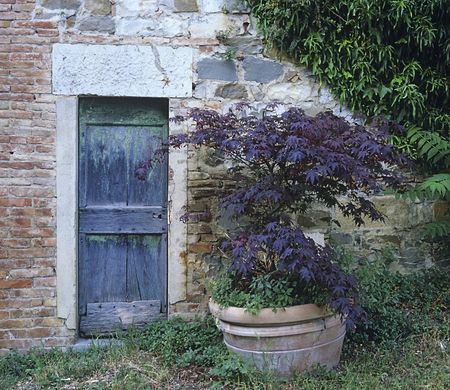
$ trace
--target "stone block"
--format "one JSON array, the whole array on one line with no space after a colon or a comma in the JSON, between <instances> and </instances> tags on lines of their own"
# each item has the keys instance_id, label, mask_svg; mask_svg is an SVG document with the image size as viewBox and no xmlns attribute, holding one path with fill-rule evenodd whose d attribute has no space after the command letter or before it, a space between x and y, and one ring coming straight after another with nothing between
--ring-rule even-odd
<instances>
[{"instance_id":1,"label":"stone block","mask_svg":"<svg viewBox=\"0 0 450 390\"><path fill-rule=\"evenodd\" d=\"M246 5L244 0L202 0L202 8L203 12L208 13L215 13L219 12L228 13L250 13L250 9Z\"/></svg>"},{"instance_id":2,"label":"stone block","mask_svg":"<svg viewBox=\"0 0 450 390\"><path fill-rule=\"evenodd\" d=\"M335 232L330 235L330 238L339 245L349 245L353 244L353 238L352 234L348 233L339 233Z\"/></svg>"},{"instance_id":3,"label":"stone block","mask_svg":"<svg viewBox=\"0 0 450 390\"><path fill-rule=\"evenodd\" d=\"M331 216L329 210L322 210L312 209L306 213L298 216L298 222L301 227L307 229L324 229L324 230L328 229L331 221Z\"/></svg>"},{"instance_id":4,"label":"stone block","mask_svg":"<svg viewBox=\"0 0 450 390\"><path fill-rule=\"evenodd\" d=\"M217 188L213 187L214 188L192 188L190 192L190 196L194 199L208 198L209 197L216 196L218 191L217 192Z\"/></svg>"},{"instance_id":5,"label":"stone block","mask_svg":"<svg viewBox=\"0 0 450 390\"><path fill-rule=\"evenodd\" d=\"M76 17L75 15L71 15L66 18L66 28L68 28L69 29L74 27L76 23Z\"/></svg>"},{"instance_id":6,"label":"stone block","mask_svg":"<svg viewBox=\"0 0 450 390\"><path fill-rule=\"evenodd\" d=\"M116 21L116 34L123 36L132 36L136 35L143 36L152 35L150 33L156 29L156 23L154 19L142 18L121 18Z\"/></svg>"},{"instance_id":7,"label":"stone block","mask_svg":"<svg viewBox=\"0 0 450 390\"><path fill-rule=\"evenodd\" d=\"M196 12L198 11L198 7L197 0L174 0L173 3L174 8L174 12Z\"/></svg>"},{"instance_id":8,"label":"stone block","mask_svg":"<svg viewBox=\"0 0 450 390\"><path fill-rule=\"evenodd\" d=\"M68 95L92 94L108 96L174 97L192 97L192 49L185 47L173 48L168 46L112 45L54 44L53 49L53 73L53 94Z\"/></svg>"},{"instance_id":9,"label":"stone block","mask_svg":"<svg viewBox=\"0 0 450 390\"><path fill-rule=\"evenodd\" d=\"M215 93L216 96L228 99L233 99L244 100L248 98L248 94L245 86L237 84L226 84L217 88L216 92Z\"/></svg>"},{"instance_id":10,"label":"stone block","mask_svg":"<svg viewBox=\"0 0 450 390\"><path fill-rule=\"evenodd\" d=\"M207 100L214 98L214 93L215 91L214 86L215 86L214 82L208 81L204 81L200 82L196 83L198 84L193 85L193 95L196 99Z\"/></svg>"},{"instance_id":11,"label":"stone block","mask_svg":"<svg viewBox=\"0 0 450 390\"><path fill-rule=\"evenodd\" d=\"M253 36L237 36L235 37L226 39L225 45L232 48L236 50L239 55L243 54L244 55L255 55L263 53L263 46L261 38Z\"/></svg>"},{"instance_id":12,"label":"stone block","mask_svg":"<svg viewBox=\"0 0 450 390\"><path fill-rule=\"evenodd\" d=\"M157 26L156 30L154 34L155 36L166 37L173 37L186 35L189 27L189 19L185 19L178 16L180 15L174 16L172 13L172 15L164 17L166 18L160 17L157 18Z\"/></svg>"},{"instance_id":13,"label":"stone block","mask_svg":"<svg viewBox=\"0 0 450 390\"><path fill-rule=\"evenodd\" d=\"M279 83L270 86L267 90L267 98L270 100L277 100L290 103L299 104L312 99L312 91L311 87L308 83L304 84L296 83L296 84L288 82L289 83Z\"/></svg>"},{"instance_id":14,"label":"stone block","mask_svg":"<svg viewBox=\"0 0 450 390\"><path fill-rule=\"evenodd\" d=\"M191 37L199 38L212 39L216 39L219 31L222 31L235 28L233 26L233 22L228 15L222 14L209 14L211 15L203 16L195 15L189 18L189 24L188 31Z\"/></svg>"},{"instance_id":15,"label":"stone block","mask_svg":"<svg viewBox=\"0 0 450 390\"><path fill-rule=\"evenodd\" d=\"M42 7L49 9L78 9L81 4L81 0L41 0L40 4L41 4Z\"/></svg>"},{"instance_id":16,"label":"stone block","mask_svg":"<svg viewBox=\"0 0 450 390\"><path fill-rule=\"evenodd\" d=\"M245 58L243 62L243 66L245 73L245 80L250 81L255 81L259 83L267 83L275 80L282 76L283 72L283 66L280 64L273 61L267 60L262 59L250 56Z\"/></svg>"},{"instance_id":17,"label":"stone block","mask_svg":"<svg viewBox=\"0 0 450 390\"><path fill-rule=\"evenodd\" d=\"M197 159L198 167L204 172L210 172L209 168L218 168L219 171L223 171L225 169L223 165L224 161L223 155L218 151L211 148L201 148L197 153Z\"/></svg>"},{"instance_id":18,"label":"stone block","mask_svg":"<svg viewBox=\"0 0 450 390\"><path fill-rule=\"evenodd\" d=\"M394 234L387 234L381 229L374 232L375 233L369 232L363 235L362 240L362 246L364 249L377 250L381 250L387 248L399 248L402 240L400 235Z\"/></svg>"},{"instance_id":19,"label":"stone block","mask_svg":"<svg viewBox=\"0 0 450 390\"><path fill-rule=\"evenodd\" d=\"M250 9L246 4L245 0L224 0L224 5L223 12L240 13L250 13Z\"/></svg>"},{"instance_id":20,"label":"stone block","mask_svg":"<svg viewBox=\"0 0 450 390\"><path fill-rule=\"evenodd\" d=\"M447 219L450 209L450 203L443 201L439 201L434 203L433 209L434 213L434 219L438 221L442 221Z\"/></svg>"},{"instance_id":21,"label":"stone block","mask_svg":"<svg viewBox=\"0 0 450 390\"><path fill-rule=\"evenodd\" d=\"M405 248L400 251L400 261L404 266L409 267L419 266L423 264L427 255L422 248L415 245L414 246Z\"/></svg>"},{"instance_id":22,"label":"stone block","mask_svg":"<svg viewBox=\"0 0 450 390\"><path fill-rule=\"evenodd\" d=\"M91 31L96 32L113 34L115 31L115 25L114 21L112 17L104 16L89 16L78 22L77 28L81 31Z\"/></svg>"},{"instance_id":23,"label":"stone block","mask_svg":"<svg viewBox=\"0 0 450 390\"><path fill-rule=\"evenodd\" d=\"M197 254L210 253L212 249L212 245L209 243L198 242L198 243L191 244L189 247L189 252L192 253Z\"/></svg>"},{"instance_id":24,"label":"stone block","mask_svg":"<svg viewBox=\"0 0 450 390\"><path fill-rule=\"evenodd\" d=\"M324 247L325 245L325 237L323 233L319 232L304 232L305 236L306 237L311 239L319 246Z\"/></svg>"},{"instance_id":25,"label":"stone block","mask_svg":"<svg viewBox=\"0 0 450 390\"><path fill-rule=\"evenodd\" d=\"M206 223L196 223L189 226L188 229L189 234L211 234L212 232L210 225Z\"/></svg>"},{"instance_id":26,"label":"stone block","mask_svg":"<svg viewBox=\"0 0 450 390\"><path fill-rule=\"evenodd\" d=\"M96 15L105 16L110 14L111 12L111 4L110 0L85 0L84 6L88 12L92 14L92 15Z\"/></svg>"},{"instance_id":27,"label":"stone block","mask_svg":"<svg viewBox=\"0 0 450 390\"><path fill-rule=\"evenodd\" d=\"M189 175L188 179L191 181L198 180L202 180L209 179L210 177L210 175L208 173L204 172L190 172Z\"/></svg>"},{"instance_id":28,"label":"stone block","mask_svg":"<svg viewBox=\"0 0 450 390\"><path fill-rule=\"evenodd\" d=\"M151 36L171 38L177 36L183 36L188 31L188 21L181 18L175 17L172 15L171 17L167 16L161 16L157 18L145 17L125 17L116 19L116 35L131 36Z\"/></svg>"},{"instance_id":29,"label":"stone block","mask_svg":"<svg viewBox=\"0 0 450 390\"><path fill-rule=\"evenodd\" d=\"M115 12L117 17L131 17L148 16L153 17L158 8L158 0L119 0L115 2L116 4Z\"/></svg>"},{"instance_id":30,"label":"stone block","mask_svg":"<svg viewBox=\"0 0 450 390\"><path fill-rule=\"evenodd\" d=\"M205 58L198 63L197 66L198 77L201 79L211 79L227 81L238 81L236 66L233 60L222 60L210 58Z\"/></svg>"},{"instance_id":31,"label":"stone block","mask_svg":"<svg viewBox=\"0 0 450 390\"><path fill-rule=\"evenodd\" d=\"M210 13L223 12L225 4L225 0L202 0L202 11L205 13Z\"/></svg>"}]
</instances>

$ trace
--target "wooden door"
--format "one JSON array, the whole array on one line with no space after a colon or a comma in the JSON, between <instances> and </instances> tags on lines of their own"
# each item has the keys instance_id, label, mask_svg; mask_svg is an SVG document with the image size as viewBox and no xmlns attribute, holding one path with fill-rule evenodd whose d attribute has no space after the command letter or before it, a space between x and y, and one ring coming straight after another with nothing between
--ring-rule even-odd
<instances>
[{"instance_id":1,"label":"wooden door","mask_svg":"<svg viewBox=\"0 0 450 390\"><path fill-rule=\"evenodd\" d=\"M78 269L80 334L84 336L104 334L120 329L126 329L131 325L139 326L162 316L166 313L167 301L167 158L152 164L145 176L145 180L136 176L136 168L149 159L168 137L168 118L167 100L161 99L126 98L80 98L79 109L79 264Z\"/></svg>"}]
</instances>

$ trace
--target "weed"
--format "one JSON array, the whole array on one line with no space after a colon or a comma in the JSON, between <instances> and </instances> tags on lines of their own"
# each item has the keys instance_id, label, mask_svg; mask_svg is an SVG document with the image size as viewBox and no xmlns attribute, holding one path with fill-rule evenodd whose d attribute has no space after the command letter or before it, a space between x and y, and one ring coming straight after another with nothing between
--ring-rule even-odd
<instances>
[{"instance_id":1,"label":"weed","mask_svg":"<svg viewBox=\"0 0 450 390\"><path fill-rule=\"evenodd\" d=\"M237 58L237 49L232 47L228 47L224 53L220 54L221 58L222 58L225 60L233 60Z\"/></svg>"},{"instance_id":2,"label":"weed","mask_svg":"<svg viewBox=\"0 0 450 390\"><path fill-rule=\"evenodd\" d=\"M233 30L231 27L225 30L220 30L216 32L216 38L221 44L226 45L233 31Z\"/></svg>"},{"instance_id":3,"label":"weed","mask_svg":"<svg viewBox=\"0 0 450 390\"><path fill-rule=\"evenodd\" d=\"M387 250L380 254L374 262L363 261L358 266L351 255L342 250L338 251L340 265L347 270L352 269L358 278L362 291L360 304L367 313L368 318L367 322L357 327L356 331L348 334L346 345L347 349L373 348L382 343L392 346L411 336L424 333L434 329L442 335L450 335L450 325L448 309L450 305L450 274L444 270L437 268L421 271L407 275L402 275L397 272L390 271L389 266L394 258L391 251Z\"/></svg>"},{"instance_id":4,"label":"weed","mask_svg":"<svg viewBox=\"0 0 450 390\"><path fill-rule=\"evenodd\" d=\"M180 367L186 367L190 365L200 365L209 367L216 363L226 351L221 341L221 334L214 324L212 317L208 317L198 318L194 321L190 322L184 320L180 317L173 317L166 321L158 321L151 324L142 330L134 330L129 332L125 339L128 345L134 346L142 350L157 353L165 364Z\"/></svg>"}]
</instances>

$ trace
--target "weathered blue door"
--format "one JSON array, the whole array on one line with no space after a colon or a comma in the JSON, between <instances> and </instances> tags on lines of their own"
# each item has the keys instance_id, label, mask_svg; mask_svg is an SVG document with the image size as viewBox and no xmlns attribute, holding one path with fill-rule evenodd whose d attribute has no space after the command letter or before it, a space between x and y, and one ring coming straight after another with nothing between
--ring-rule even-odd
<instances>
[{"instance_id":1,"label":"weathered blue door","mask_svg":"<svg viewBox=\"0 0 450 390\"><path fill-rule=\"evenodd\" d=\"M144 180L136 176L136 169L153 155L167 138L168 130L168 115L167 100L161 99L126 98L81 98L79 108L79 263L78 269L80 334L86 336L108 333L118 329L125 329L132 325L141 325L165 315L167 303L167 179L168 172L166 158L150 166Z\"/></svg>"}]
</instances>

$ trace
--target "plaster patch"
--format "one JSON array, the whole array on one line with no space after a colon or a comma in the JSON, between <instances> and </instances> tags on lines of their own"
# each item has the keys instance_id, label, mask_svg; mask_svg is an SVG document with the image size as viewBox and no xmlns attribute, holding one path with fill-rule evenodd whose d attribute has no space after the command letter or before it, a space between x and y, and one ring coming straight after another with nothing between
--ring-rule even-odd
<instances>
[{"instance_id":1,"label":"plaster patch","mask_svg":"<svg viewBox=\"0 0 450 390\"><path fill-rule=\"evenodd\" d=\"M76 95L89 94L105 96L174 97L192 97L192 48L182 47L178 48L134 45L118 45L54 44L53 49L53 93L61 95ZM159 54L159 58L155 54Z\"/></svg>"}]
</instances>

